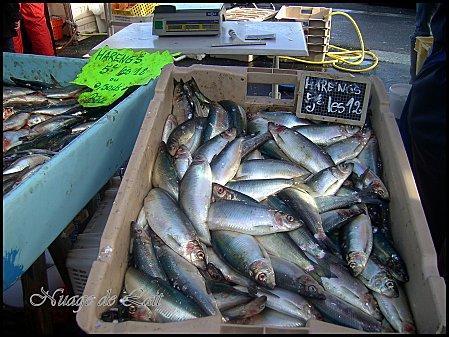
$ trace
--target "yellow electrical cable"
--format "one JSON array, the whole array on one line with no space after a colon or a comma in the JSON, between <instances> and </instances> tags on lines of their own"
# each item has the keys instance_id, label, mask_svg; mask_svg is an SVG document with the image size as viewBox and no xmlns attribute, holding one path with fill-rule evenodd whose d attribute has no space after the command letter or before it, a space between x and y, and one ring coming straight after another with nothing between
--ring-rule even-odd
<instances>
[{"instance_id":1,"label":"yellow electrical cable","mask_svg":"<svg viewBox=\"0 0 449 337\"><path fill-rule=\"evenodd\" d=\"M329 64L339 70L350 72L367 72L377 67L379 60L376 54L370 51L365 50L363 38L359 28L357 24L351 16L343 12L340 11L336 12L332 12L330 16L339 15L345 16L353 25L357 34L360 44L360 50L350 50L329 44L329 47L338 51L329 51L324 53L325 57L331 58L333 60L312 61L286 56L282 56L279 58L310 64L322 65ZM343 67L342 64L347 64L351 66L358 66L365 60L366 56L369 56L372 63L370 66L363 68L353 68Z\"/></svg>"}]
</instances>

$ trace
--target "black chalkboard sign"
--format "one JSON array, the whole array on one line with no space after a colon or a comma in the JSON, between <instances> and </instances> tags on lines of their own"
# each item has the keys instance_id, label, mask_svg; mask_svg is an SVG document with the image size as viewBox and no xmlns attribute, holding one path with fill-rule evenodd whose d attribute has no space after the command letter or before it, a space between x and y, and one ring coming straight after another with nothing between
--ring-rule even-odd
<instances>
[{"instance_id":1,"label":"black chalkboard sign","mask_svg":"<svg viewBox=\"0 0 449 337\"><path fill-rule=\"evenodd\" d=\"M298 117L324 121L336 122L346 124L362 126L366 118L367 106L369 101L371 81L367 78L361 77L354 77L350 75L342 74L328 74L316 72L302 72L298 93L297 113Z\"/></svg>"}]
</instances>

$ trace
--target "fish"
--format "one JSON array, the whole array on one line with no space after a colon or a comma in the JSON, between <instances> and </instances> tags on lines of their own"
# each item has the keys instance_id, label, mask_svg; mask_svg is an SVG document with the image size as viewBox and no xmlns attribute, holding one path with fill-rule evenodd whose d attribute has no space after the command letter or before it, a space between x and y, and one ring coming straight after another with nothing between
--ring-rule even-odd
<instances>
[{"instance_id":1,"label":"fish","mask_svg":"<svg viewBox=\"0 0 449 337\"><path fill-rule=\"evenodd\" d=\"M191 88L193 92L200 101L201 102L205 104L213 102L210 99L205 96L199 88L196 82L193 77L188 81L185 83Z\"/></svg>"},{"instance_id":2,"label":"fish","mask_svg":"<svg viewBox=\"0 0 449 337\"><path fill-rule=\"evenodd\" d=\"M365 146L356 158L365 166L372 170L376 176L380 177L382 172L382 167L380 159L378 143L377 137L373 134L371 134L370 138Z\"/></svg>"},{"instance_id":3,"label":"fish","mask_svg":"<svg viewBox=\"0 0 449 337\"><path fill-rule=\"evenodd\" d=\"M152 188L144 200L145 213L149 226L163 241L166 244L177 253L191 263L201 269L205 270L206 266L206 256L191 222L178 206L175 200L171 197L169 193L160 188Z\"/></svg>"},{"instance_id":4,"label":"fish","mask_svg":"<svg viewBox=\"0 0 449 337\"><path fill-rule=\"evenodd\" d=\"M50 105L29 109L28 113L46 115L52 116L67 115L73 114L84 109L75 101L70 100L66 100L62 102L56 102Z\"/></svg>"},{"instance_id":5,"label":"fish","mask_svg":"<svg viewBox=\"0 0 449 337\"><path fill-rule=\"evenodd\" d=\"M224 282L224 281L234 283L245 287L249 287L254 286L255 283L256 282L246 277L231 267L210 247L206 247L206 255L208 259L208 263L206 269L209 274L214 280ZM219 274L216 273L219 272Z\"/></svg>"},{"instance_id":6,"label":"fish","mask_svg":"<svg viewBox=\"0 0 449 337\"><path fill-rule=\"evenodd\" d=\"M25 126L30 115L29 113L17 113L3 122L3 131L16 130L18 130Z\"/></svg>"},{"instance_id":7,"label":"fish","mask_svg":"<svg viewBox=\"0 0 449 337\"><path fill-rule=\"evenodd\" d=\"M192 162L192 156L189 150L185 145L181 145L178 149L174 157L174 162L173 164L177 174L179 180L181 180Z\"/></svg>"},{"instance_id":8,"label":"fish","mask_svg":"<svg viewBox=\"0 0 449 337\"><path fill-rule=\"evenodd\" d=\"M194 111L193 117L207 117L209 112L210 106L210 104L205 104L201 102L195 94L190 86L185 83L184 83L183 87L184 91L192 105L193 105L193 113Z\"/></svg>"},{"instance_id":9,"label":"fish","mask_svg":"<svg viewBox=\"0 0 449 337\"><path fill-rule=\"evenodd\" d=\"M44 164L40 164L31 169L27 169L21 172L24 175L22 175L15 181L14 185L12 185L11 189L13 189L25 181L38 171L43 165Z\"/></svg>"},{"instance_id":10,"label":"fish","mask_svg":"<svg viewBox=\"0 0 449 337\"><path fill-rule=\"evenodd\" d=\"M373 227L373 242L372 255L386 268L390 275L394 277L397 280L404 283L409 281L409 277L406 266L403 260L400 255L393 246L383 233L377 227Z\"/></svg>"},{"instance_id":11,"label":"fish","mask_svg":"<svg viewBox=\"0 0 449 337\"><path fill-rule=\"evenodd\" d=\"M179 125L193 118L194 112L193 102L190 101L184 89L184 84L181 79L178 83L175 79L173 98L173 108L172 113L175 117L177 121L178 125Z\"/></svg>"},{"instance_id":12,"label":"fish","mask_svg":"<svg viewBox=\"0 0 449 337\"><path fill-rule=\"evenodd\" d=\"M302 221L298 221L292 216L279 211L270 209L263 205L256 205L253 203L247 203L240 201L220 200L211 204L207 219L207 224L210 230L225 230L237 232L245 234L256 235L263 235L293 230L303 225Z\"/></svg>"},{"instance_id":13,"label":"fish","mask_svg":"<svg viewBox=\"0 0 449 337\"><path fill-rule=\"evenodd\" d=\"M173 287L180 291L193 300L208 315L213 315L217 314L219 310L213 296L207 292L205 281L195 266L180 256L160 240L153 240L154 249L158 260Z\"/></svg>"},{"instance_id":14,"label":"fish","mask_svg":"<svg viewBox=\"0 0 449 337\"><path fill-rule=\"evenodd\" d=\"M164 126L163 132L162 139L166 144L171 133L178 125L176 118L173 114L170 114L167 118L165 123Z\"/></svg>"},{"instance_id":15,"label":"fish","mask_svg":"<svg viewBox=\"0 0 449 337\"><path fill-rule=\"evenodd\" d=\"M389 198L389 193L386 187L380 178L370 169L355 158L345 163L351 162L353 167L352 173L354 177L355 187L360 190L365 189L363 188L371 187L373 191L383 199L388 200Z\"/></svg>"},{"instance_id":16,"label":"fish","mask_svg":"<svg viewBox=\"0 0 449 337\"><path fill-rule=\"evenodd\" d=\"M325 289L325 291L354 306L376 319L381 320L382 316L379 308L373 296L365 285L359 280L353 277L347 268L341 264L337 263L326 263L326 265L321 264L321 268L329 268L329 272L327 273L333 275L331 276L324 275L316 277L320 285Z\"/></svg>"},{"instance_id":17,"label":"fish","mask_svg":"<svg viewBox=\"0 0 449 337\"><path fill-rule=\"evenodd\" d=\"M172 131L168 138L167 145L168 150L171 156L174 156L176 152L181 145L185 145L189 150L190 152L194 153L199 146L201 141L201 135L203 131L204 126L206 122L206 118L200 117L198 118L190 119L179 125Z\"/></svg>"},{"instance_id":18,"label":"fish","mask_svg":"<svg viewBox=\"0 0 449 337\"><path fill-rule=\"evenodd\" d=\"M155 322L161 323L182 321L207 316L195 302L187 297L181 292L170 286L170 284L160 279L156 278L151 279L147 277L141 272L130 266L125 273L125 288L128 294L127 297L128 302L134 301L140 304L145 304L153 313L153 318Z\"/></svg>"},{"instance_id":19,"label":"fish","mask_svg":"<svg viewBox=\"0 0 449 337\"><path fill-rule=\"evenodd\" d=\"M305 189L298 187L293 188L287 188L281 191L278 195L295 213L298 218L302 219L317 241L333 251L333 252L337 251L333 244L327 236L324 231L321 218L319 212L319 210L314 198Z\"/></svg>"},{"instance_id":20,"label":"fish","mask_svg":"<svg viewBox=\"0 0 449 337\"><path fill-rule=\"evenodd\" d=\"M371 188L367 188L363 190L353 194L349 194L341 196L317 196L314 198L316 204L318 208L319 213L323 213L328 211L346 207L356 204L362 203L379 204L382 202L377 198Z\"/></svg>"},{"instance_id":21,"label":"fish","mask_svg":"<svg viewBox=\"0 0 449 337\"><path fill-rule=\"evenodd\" d=\"M267 327L290 328L300 327L304 327L306 323L303 319L295 318L290 316L268 308L265 308L260 314L252 316L247 318L231 320L228 322L231 324L237 324L254 325Z\"/></svg>"},{"instance_id":22,"label":"fish","mask_svg":"<svg viewBox=\"0 0 449 337\"><path fill-rule=\"evenodd\" d=\"M284 259L290 262L295 264L302 269L306 271L311 271L315 270L314 265L294 243L289 237L286 233L275 233L270 235L255 236L260 245L265 249L268 254L276 256Z\"/></svg>"},{"instance_id":23,"label":"fish","mask_svg":"<svg viewBox=\"0 0 449 337\"><path fill-rule=\"evenodd\" d=\"M202 136L202 141L203 143L211 139L222 132L228 130L231 126L229 121L229 117L227 112L219 103L215 102L211 102L209 106L209 113L207 118L207 122Z\"/></svg>"},{"instance_id":24,"label":"fish","mask_svg":"<svg viewBox=\"0 0 449 337\"><path fill-rule=\"evenodd\" d=\"M24 79L20 79L12 76L11 75L10 80L20 87L29 88L38 91L51 88L54 87L59 87L61 86L51 74L50 77L52 81L52 83L48 83L41 81Z\"/></svg>"},{"instance_id":25,"label":"fish","mask_svg":"<svg viewBox=\"0 0 449 337\"><path fill-rule=\"evenodd\" d=\"M254 299L247 303L238 305L232 308L222 311L222 315L225 319L227 321L238 319L242 319L246 318L251 317L258 314L264 310L266 305L267 300L267 296L261 296Z\"/></svg>"},{"instance_id":26,"label":"fish","mask_svg":"<svg viewBox=\"0 0 449 337\"><path fill-rule=\"evenodd\" d=\"M3 132L3 153L7 152L9 150L14 147L23 143L23 138L28 135L30 134L30 130L26 129L19 129L21 130L13 131L9 131Z\"/></svg>"},{"instance_id":27,"label":"fish","mask_svg":"<svg viewBox=\"0 0 449 337\"><path fill-rule=\"evenodd\" d=\"M163 189L169 193L175 200L178 200L179 186L179 182L178 175L172 161L172 158L168 155L167 147L164 142L161 142L158 151L151 176L151 180L153 187L158 187Z\"/></svg>"},{"instance_id":28,"label":"fish","mask_svg":"<svg viewBox=\"0 0 449 337\"><path fill-rule=\"evenodd\" d=\"M212 172L212 182L224 185L230 180L234 177L239 167L241 159L242 147L243 138L237 138L232 141L228 143L220 153L212 159L210 165Z\"/></svg>"},{"instance_id":29,"label":"fish","mask_svg":"<svg viewBox=\"0 0 449 337\"><path fill-rule=\"evenodd\" d=\"M307 178L310 174L310 172L301 167L286 161L273 159L258 159L256 160L246 160L241 163L234 177L234 180L245 180L268 179L287 179L300 177Z\"/></svg>"},{"instance_id":30,"label":"fish","mask_svg":"<svg viewBox=\"0 0 449 337\"><path fill-rule=\"evenodd\" d=\"M312 173L317 173L336 164L334 162L329 154L311 141L299 133L286 127L269 122L268 128L276 143L281 149L290 159L293 162L303 167Z\"/></svg>"},{"instance_id":31,"label":"fish","mask_svg":"<svg viewBox=\"0 0 449 337\"><path fill-rule=\"evenodd\" d=\"M3 86L3 100L7 100L8 99L27 95L35 93L36 91L32 89L14 86L10 86L6 85L7 86Z\"/></svg>"},{"instance_id":32,"label":"fish","mask_svg":"<svg viewBox=\"0 0 449 337\"><path fill-rule=\"evenodd\" d=\"M4 105L3 110L3 121L5 121L16 113L18 111L13 107L5 107Z\"/></svg>"},{"instance_id":33,"label":"fish","mask_svg":"<svg viewBox=\"0 0 449 337\"><path fill-rule=\"evenodd\" d=\"M236 128L231 128L217 135L203 144L194 152L193 157L198 156L196 155L201 155L206 157L210 164L213 158L217 155L232 141L236 138Z\"/></svg>"},{"instance_id":34,"label":"fish","mask_svg":"<svg viewBox=\"0 0 449 337\"><path fill-rule=\"evenodd\" d=\"M320 214L322 221L324 231L327 233L337 230L347 223L356 216L364 213L364 210L356 205L354 205L349 208L337 209L328 211Z\"/></svg>"},{"instance_id":35,"label":"fish","mask_svg":"<svg viewBox=\"0 0 449 337\"><path fill-rule=\"evenodd\" d=\"M257 205L260 203L256 200L244 194L237 191L231 189L219 184L213 183L212 186L212 202L215 202L219 200L229 200L242 201L248 203L253 203Z\"/></svg>"},{"instance_id":36,"label":"fish","mask_svg":"<svg viewBox=\"0 0 449 337\"><path fill-rule=\"evenodd\" d=\"M71 133L74 134L78 134L83 132L91 127L95 122L93 120L92 122L88 122L77 125L71 128Z\"/></svg>"},{"instance_id":37,"label":"fish","mask_svg":"<svg viewBox=\"0 0 449 337\"><path fill-rule=\"evenodd\" d=\"M262 146L263 146L263 144L272 139L272 136L270 132L264 132L266 133L262 133L252 136L251 135L246 137L243 143L242 156L243 159L248 154L253 151Z\"/></svg>"},{"instance_id":38,"label":"fish","mask_svg":"<svg viewBox=\"0 0 449 337\"><path fill-rule=\"evenodd\" d=\"M292 230L287 233L292 240L308 257L316 261L318 261L326 256L326 251L318 243L310 231L305 225L296 229Z\"/></svg>"},{"instance_id":39,"label":"fish","mask_svg":"<svg viewBox=\"0 0 449 337\"><path fill-rule=\"evenodd\" d=\"M259 150L256 149L252 151L243 159L246 161L252 160L265 159L264 157Z\"/></svg>"},{"instance_id":40,"label":"fish","mask_svg":"<svg viewBox=\"0 0 449 337\"><path fill-rule=\"evenodd\" d=\"M45 89L40 92L45 96L45 97L53 99L64 99L77 98L82 92L86 91L87 88L83 86L75 85L66 85L68 86L60 87L54 87Z\"/></svg>"},{"instance_id":41,"label":"fish","mask_svg":"<svg viewBox=\"0 0 449 337\"><path fill-rule=\"evenodd\" d=\"M381 323L376 319L348 303L341 300L337 297L327 292L325 294L326 298L323 300L319 300L311 299L309 300L321 314L325 320L334 323L347 327L368 332L381 332Z\"/></svg>"},{"instance_id":42,"label":"fish","mask_svg":"<svg viewBox=\"0 0 449 337\"><path fill-rule=\"evenodd\" d=\"M29 136L33 137L47 133L59 130L60 129L65 129L71 127L80 121L80 117L72 116L57 116L44 122L38 124L32 127Z\"/></svg>"},{"instance_id":43,"label":"fish","mask_svg":"<svg viewBox=\"0 0 449 337\"><path fill-rule=\"evenodd\" d=\"M339 124L325 124L323 125L306 125L296 126L292 128L310 140L315 144L321 146L328 146L337 142L348 138L352 136L361 129L356 126L347 125Z\"/></svg>"},{"instance_id":44,"label":"fish","mask_svg":"<svg viewBox=\"0 0 449 337\"><path fill-rule=\"evenodd\" d=\"M321 196L330 195L334 195L340 188L346 179L351 175L353 168L353 163L342 163L323 170L309 177L305 182L316 194Z\"/></svg>"},{"instance_id":45,"label":"fish","mask_svg":"<svg viewBox=\"0 0 449 337\"><path fill-rule=\"evenodd\" d=\"M368 215L364 214L360 214L352 219L352 220L341 229L340 234L342 244L341 245L346 260L350 269L354 276L358 276L363 270L371 253L373 244L373 237L371 221Z\"/></svg>"},{"instance_id":46,"label":"fish","mask_svg":"<svg viewBox=\"0 0 449 337\"><path fill-rule=\"evenodd\" d=\"M18 159L11 164L7 169L3 171L3 175L8 174L14 173L22 171L27 168L31 169L38 165L42 164L51 159L49 156L41 154L29 154L31 155L26 155Z\"/></svg>"},{"instance_id":47,"label":"fish","mask_svg":"<svg viewBox=\"0 0 449 337\"><path fill-rule=\"evenodd\" d=\"M197 233L200 240L208 245L211 244L208 224L208 215L210 212L210 203L212 192L212 170L205 156L196 156L186 171L180 182L179 191L179 202L180 206L191 222Z\"/></svg>"},{"instance_id":48,"label":"fish","mask_svg":"<svg viewBox=\"0 0 449 337\"><path fill-rule=\"evenodd\" d=\"M357 276L365 285L365 286L373 291L384 295L388 297L398 297L398 286L394 279L389 275L383 267L371 258L369 258L363 271Z\"/></svg>"},{"instance_id":49,"label":"fish","mask_svg":"<svg viewBox=\"0 0 449 337\"><path fill-rule=\"evenodd\" d=\"M134 259L134 267L151 278L159 278L168 281L167 275L162 268L156 256L153 246L153 242L152 238L148 232L148 224L145 217L145 210L143 206L139 216L139 220L131 223L132 243L132 251Z\"/></svg>"},{"instance_id":50,"label":"fish","mask_svg":"<svg viewBox=\"0 0 449 337\"><path fill-rule=\"evenodd\" d=\"M275 278L273 269L269 258L261 248L257 240L251 235L228 231L218 230L216 231L211 231L212 243L213 248L216 249L226 262L232 267L259 284L271 289L275 288Z\"/></svg>"},{"instance_id":51,"label":"fish","mask_svg":"<svg viewBox=\"0 0 449 337\"><path fill-rule=\"evenodd\" d=\"M287 179L281 179L259 179L249 180L229 181L225 186L231 189L249 196L254 199L258 201L262 201L268 197L294 185L298 182L302 182L304 180L302 178L296 179L297 178Z\"/></svg>"},{"instance_id":52,"label":"fish","mask_svg":"<svg viewBox=\"0 0 449 337\"><path fill-rule=\"evenodd\" d=\"M228 113L230 126L236 129L236 137L244 136L246 133L247 125L247 121L246 112L244 108L234 102L230 100L223 100L218 102L226 111Z\"/></svg>"},{"instance_id":53,"label":"fish","mask_svg":"<svg viewBox=\"0 0 449 337\"><path fill-rule=\"evenodd\" d=\"M73 141L76 137L77 139L78 134L64 134L66 135L61 135L61 137L54 140L56 141L48 145L49 147L49 149L56 151L60 151Z\"/></svg>"},{"instance_id":54,"label":"fish","mask_svg":"<svg viewBox=\"0 0 449 337\"><path fill-rule=\"evenodd\" d=\"M309 120L298 118L295 114L290 112L276 111L266 111L258 114L255 116L264 119L268 122L270 122L285 126L289 128L300 126L310 125L311 123Z\"/></svg>"},{"instance_id":55,"label":"fish","mask_svg":"<svg viewBox=\"0 0 449 337\"><path fill-rule=\"evenodd\" d=\"M30 128L36 125L46 121L52 118L53 117L49 115L33 114L28 114L30 115L28 119L27 118L26 123L25 125Z\"/></svg>"},{"instance_id":56,"label":"fish","mask_svg":"<svg viewBox=\"0 0 449 337\"><path fill-rule=\"evenodd\" d=\"M3 100L3 106L18 108L35 107L49 105L51 100L42 95L37 93L33 93L35 94L24 95L24 96L13 97L6 99Z\"/></svg>"},{"instance_id":57,"label":"fish","mask_svg":"<svg viewBox=\"0 0 449 337\"><path fill-rule=\"evenodd\" d=\"M250 295L244 292L239 291L229 285L229 289L223 289L223 291L218 292L214 292L213 295L216 301L218 307L221 312L250 302L254 299Z\"/></svg>"},{"instance_id":58,"label":"fish","mask_svg":"<svg viewBox=\"0 0 449 337\"><path fill-rule=\"evenodd\" d=\"M353 135L353 136L335 143L324 148L325 150L330 156L335 164L339 164L343 162L348 160L353 159L358 156L367 143L371 135L371 129L362 129Z\"/></svg>"},{"instance_id":59,"label":"fish","mask_svg":"<svg viewBox=\"0 0 449 337\"><path fill-rule=\"evenodd\" d=\"M393 298L374 292L373 294L379 305L381 311L387 320L396 331L400 333L416 333L416 329L412 314L411 313L410 308L407 302L407 298L401 286L398 289L398 298Z\"/></svg>"},{"instance_id":60,"label":"fish","mask_svg":"<svg viewBox=\"0 0 449 337\"><path fill-rule=\"evenodd\" d=\"M295 264L283 258L272 255L270 255L270 259L275 275L275 282L278 287L297 293L305 297L310 298L325 299L324 291L323 287L302 269Z\"/></svg>"}]
</instances>

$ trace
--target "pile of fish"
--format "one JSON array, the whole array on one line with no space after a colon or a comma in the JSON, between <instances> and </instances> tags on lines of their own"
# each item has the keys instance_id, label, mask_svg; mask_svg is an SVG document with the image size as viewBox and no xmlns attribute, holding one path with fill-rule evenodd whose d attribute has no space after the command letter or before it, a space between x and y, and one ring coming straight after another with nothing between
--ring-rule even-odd
<instances>
[{"instance_id":1,"label":"pile of fish","mask_svg":"<svg viewBox=\"0 0 449 337\"><path fill-rule=\"evenodd\" d=\"M52 76L53 84L36 81L31 81L10 77L15 86L4 83L3 90L3 194L6 194L32 175L44 164L81 133L87 129L108 110L102 109L85 109L78 104L77 97L86 87L71 85L62 87Z\"/></svg>"},{"instance_id":2,"label":"pile of fish","mask_svg":"<svg viewBox=\"0 0 449 337\"><path fill-rule=\"evenodd\" d=\"M138 217L131 225L132 253L124 281L123 296L132 296L136 300L127 313L129 319L162 323L179 321L220 314L224 322L275 327L304 327L308 320L315 319L369 332L396 332L413 333L416 329L402 285L409 280L406 267L391 241L388 206L389 192L380 178L381 170L377 141L372 129L367 123L363 128L329 123L317 123L299 118L290 112L264 111L247 115L243 107L231 101L214 102L201 94L195 80L175 82L172 114L167 119L151 176L153 188L148 192ZM143 300L157 297L157 301L149 302Z\"/></svg>"}]
</instances>

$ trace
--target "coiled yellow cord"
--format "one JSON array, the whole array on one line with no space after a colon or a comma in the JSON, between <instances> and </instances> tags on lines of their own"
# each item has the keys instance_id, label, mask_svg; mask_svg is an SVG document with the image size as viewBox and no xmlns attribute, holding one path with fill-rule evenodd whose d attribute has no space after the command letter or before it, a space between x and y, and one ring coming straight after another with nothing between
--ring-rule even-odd
<instances>
[{"instance_id":1,"label":"coiled yellow cord","mask_svg":"<svg viewBox=\"0 0 449 337\"><path fill-rule=\"evenodd\" d=\"M357 24L351 16L343 12L340 11L336 12L332 12L330 16L339 15L345 16L353 25L357 34L360 44L360 50L349 50L330 44L328 48L338 50L336 51L329 51L325 53L325 57L331 58L331 60L317 61L306 60L287 56L280 56L280 58L310 64L320 65L329 64L339 70L349 72L366 72L375 68L378 64L379 60L376 54L370 51L365 50L363 38L359 28ZM346 64L350 66L359 66L364 61L366 56L369 56L372 63L370 66L363 68L355 68L345 67L342 65Z\"/></svg>"}]
</instances>

